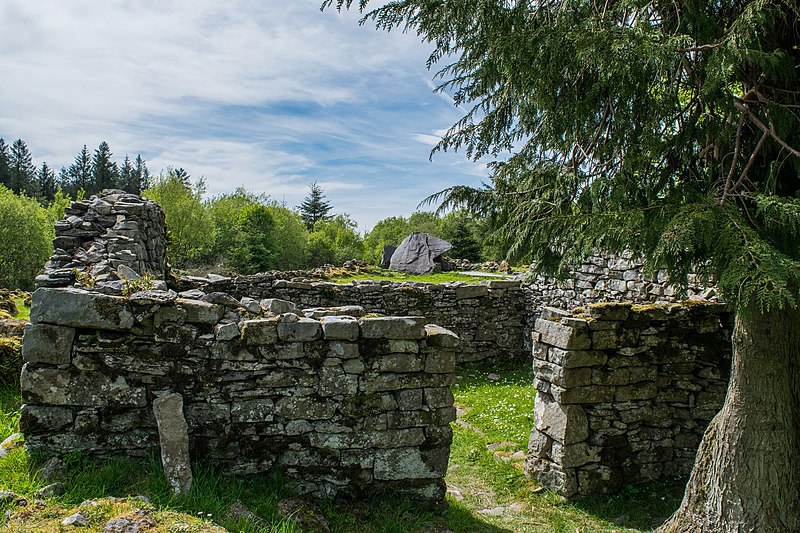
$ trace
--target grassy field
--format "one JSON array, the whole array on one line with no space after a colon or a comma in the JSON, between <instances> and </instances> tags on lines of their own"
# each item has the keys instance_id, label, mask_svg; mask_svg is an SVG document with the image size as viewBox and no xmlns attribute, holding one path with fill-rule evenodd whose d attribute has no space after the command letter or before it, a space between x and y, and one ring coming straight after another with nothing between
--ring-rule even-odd
<instances>
[{"instance_id":1,"label":"grassy field","mask_svg":"<svg viewBox=\"0 0 800 533\"><path fill-rule=\"evenodd\" d=\"M417 275L377 269L367 273L352 275L345 275L328 279L326 281L343 284L354 281L373 280L378 281L385 280L399 282L405 282L410 281L423 283L435 283L455 282L478 283L485 280L504 279L494 276L476 276L461 274L457 272L440 272L424 275Z\"/></svg>"},{"instance_id":2,"label":"grassy field","mask_svg":"<svg viewBox=\"0 0 800 533\"><path fill-rule=\"evenodd\" d=\"M649 531L679 506L683 485L680 481L633 488L618 496L594 498L570 505L523 476L522 464L532 418L533 392L529 371L498 371L486 367L459 371L454 391L460 419L454 424L454 439L447 479L448 493L446 510L438 513L423 510L411 502L393 499L351 504L322 503L322 507L333 531L361 533L442 532L548 532ZM22 508L0 503L0 519L7 508L28 517L23 521L13 520L0 528L11 532L58 531L62 519L76 511L83 500L94 499L99 503L90 508L90 525L79 531L100 531L108 519L144 510L158 523L151 531L222 531L217 524L230 531L291 533L301 531L293 522L279 519L276 502L289 495L277 477L227 478L202 465L195 465L195 481L190 497L179 501L171 497L156 459L142 465L124 460L93 462L78 456L68 458L70 469L65 494L48 500L42 509L32 505ZM0 459L0 488L15 491L33 501L32 494L47 483L39 477L40 468L21 450ZM0 441L18 429L19 391L0 389ZM227 519L226 511L238 499L261 518L257 521ZM146 494L149 504L134 499Z\"/></svg>"}]
</instances>

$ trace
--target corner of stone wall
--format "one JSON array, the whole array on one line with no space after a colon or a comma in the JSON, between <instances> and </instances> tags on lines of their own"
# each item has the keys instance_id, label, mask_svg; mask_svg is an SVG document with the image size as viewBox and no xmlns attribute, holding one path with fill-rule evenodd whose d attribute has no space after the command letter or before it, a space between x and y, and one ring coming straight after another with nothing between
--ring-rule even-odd
<instances>
[{"instance_id":1,"label":"corner of stone wall","mask_svg":"<svg viewBox=\"0 0 800 533\"><path fill-rule=\"evenodd\" d=\"M537 392L534 411L535 426L531 433L525 473L538 479L541 484L570 499L617 491L623 487L689 471L703 431L724 400L730 361L729 320L724 305L688 302L681 304L645 305L614 303L590 305L581 316L547 308L536 322L533 337L534 373Z\"/></svg>"}]
</instances>

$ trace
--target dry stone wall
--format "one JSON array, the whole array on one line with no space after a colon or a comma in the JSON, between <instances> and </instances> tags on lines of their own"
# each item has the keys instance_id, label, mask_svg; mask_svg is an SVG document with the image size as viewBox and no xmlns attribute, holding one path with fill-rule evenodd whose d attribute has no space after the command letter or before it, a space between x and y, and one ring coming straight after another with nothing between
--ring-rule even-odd
<instances>
[{"instance_id":1,"label":"dry stone wall","mask_svg":"<svg viewBox=\"0 0 800 533\"><path fill-rule=\"evenodd\" d=\"M227 294L152 290L121 297L73 288L41 288L33 294L32 323L26 329L23 346L21 425L29 451L45 456L80 451L92 456L124 455L141 458L158 449L159 435L152 407L159 398L178 393L182 398L193 459L211 460L229 473L258 473L278 467L298 493L321 497L364 494L386 489L422 500L442 501L455 410L451 390L458 338L451 332L429 324L421 317L358 318L334 315L335 309L318 318L270 312L277 302L234 298Z\"/></svg>"},{"instance_id":2,"label":"dry stone wall","mask_svg":"<svg viewBox=\"0 0 800 533\"><path fill-rule=\"evenodd\" d=\"M478 284L450 283L436 284L363 281L344 284L279 279L273 272L248 276L216 279L198 278L182 278L176 286L180 291L198 288L207 291L220 291L239 297L276 298L292 301L303 307L320 307L354 305L362 307L366 313L425 316L429 321L451 330L459 336L461 342L457 357L458 363L486 360L502 363L526 364L530 358L530 350L525 345L530 331L526 325L527 318L526 299L519 280L494 280Z\"/></svg>"},{"instance_id":3,"label":"dry stone wall","mask_svg":"<svg viewBox=\"0 0 800 533\"><path fill-rule=\"evenodd\" d=\"M163 281L167 273L165 216L162 209L156 203L120 190L110 189L81 202L73 202L66 210L65 219L55 223L54 253L46 265L43 274L36 278L37 287L70 287L78 278L82 283L121 292L125 281L147 275Z\"/></svg>"},{"instance_id":4,"label":"dry stone wall","mask_svg":"<svg viewBox=\"0 0 800 533\"><path fill-rule=\"evenodd\" d=\"M602 304L591 306L583 316L547 308L536 323L534 336L535 424L530 439L525 472L568 499L618 491L625 486L690 472L703 432L724 401L730 367L731 343L731 316L721 304L688 303L662 305Z\"/></svg>"}]
</instances>

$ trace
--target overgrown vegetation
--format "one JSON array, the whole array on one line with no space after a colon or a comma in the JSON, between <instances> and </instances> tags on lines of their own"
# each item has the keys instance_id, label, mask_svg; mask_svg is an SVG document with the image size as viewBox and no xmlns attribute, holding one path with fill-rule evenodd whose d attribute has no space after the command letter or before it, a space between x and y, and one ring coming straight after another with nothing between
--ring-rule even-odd
<instances>
[{"instance_id":1,"label":"overgrown vegetation","mask_svg":"<svg viewBox=\"0 0 800 533\"><path fill-rule=\"evenodd\" d=\"M558 496L543 490L522 475L522 458L532 421L534 391L529 370L498 370L487 366L459 371L453 391L460 413L454 428L454 439L447 479L448 487L447 508L438 514L405 500L376 498L373 502L323 503L322 509L333 531L358 533L427 532L447 529L460 533L615 531L648 531L672 512L680 501L683 480L630 489L619 496L593 498L576 504L564 504ZM234 478L221 475L208 466L195 466L195 481L190 497L180 501L172 497L164 480L157 457L142 465L125 460L93 461L77 455L66 458L71 470L64 495L49 499L47 509L24 509L32 515L24 524L16 522L11 531L56 531L62 519L75 511L83 500L147 495L150 504L132 499L118 501L104 500L92 512L91 531L97 531L109 519L142 507L160 523L157 531L200 531L216 522L232 531L299 533L300 529L278 515L277 501L290 495L278 477L262 476ZM12 490L28 497L47 483L39 475L40 466L20 450L0 459L0 489ZM0 388L0 440L18 430L19 389ZM227 519L227 510L239 499L264 522ZM7 504L1 510L19 510Z\"/></svg>"}]
</instances>

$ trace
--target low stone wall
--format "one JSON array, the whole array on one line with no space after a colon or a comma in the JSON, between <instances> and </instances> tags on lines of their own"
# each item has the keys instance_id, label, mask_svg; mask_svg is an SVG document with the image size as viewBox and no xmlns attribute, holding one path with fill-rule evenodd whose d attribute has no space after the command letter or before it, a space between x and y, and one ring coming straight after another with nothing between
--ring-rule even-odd
<instances>
[{"instance_id":1,"label":"low stone wall","mask_svg":"<svg viewBox=\"0 0 800 533\"><path fill-rule=\"evenodd\" d=\"M24 366L21 379L23 403L20 422L29 451L43 456L60 455L78 451L97 457L116 455L143 457L158 449L159 438L152 402L177 392L182 398L193 459L213 460L225 473L258 473L278 467L297 492L317 497L369 494L385 489L427 501L442 502L455 410L451 390L458 337L418 317L360 318L333 316L337 311L317 312L317 318L299 317L294 313L272 314L281 302L238 299L222 293L144 291L123 298L75 288L41 288L34 293L31 321L23 340Z\"/></svg>"},{"instance_id":2,"label":"low stone wall","mask_svg":"<svg viewBox=\"0 0 800 533\"><path fill-rule=\"evenodd\" d=\"M534 335L535 425L530 438L526 472L545 486L568 498L615 492L625 486L690 472L704 429L723 404L730 368L731 344L731 316L721 304L686 303L661 305L603 304L590 306L584 316L548 309L536 322Z\"/></svg>"},{"instance_id":3,"label":"low stone wall","mask_svg":"<svg viewBox=\"0 0 800 533\"><path fill-rule=\"evenodd\" d=\"M367 313L425 316L429 321L450 329L459 336L461 342L456 361L462 363L484 360L506 363L525 364L530 360L530 351L525 341L529 334L526 328L527 313L525 297L520 281L494 280L480 284L448 283L443 284L382 282L368 281L339 284L278 279L274 272L214 280L183 277L175 287L180 290L199 288L206 291L221 291L240 297L277 298L291 301L301 306L312 307L355 305L362 307Z\"/></svg>"}]
</instances>

